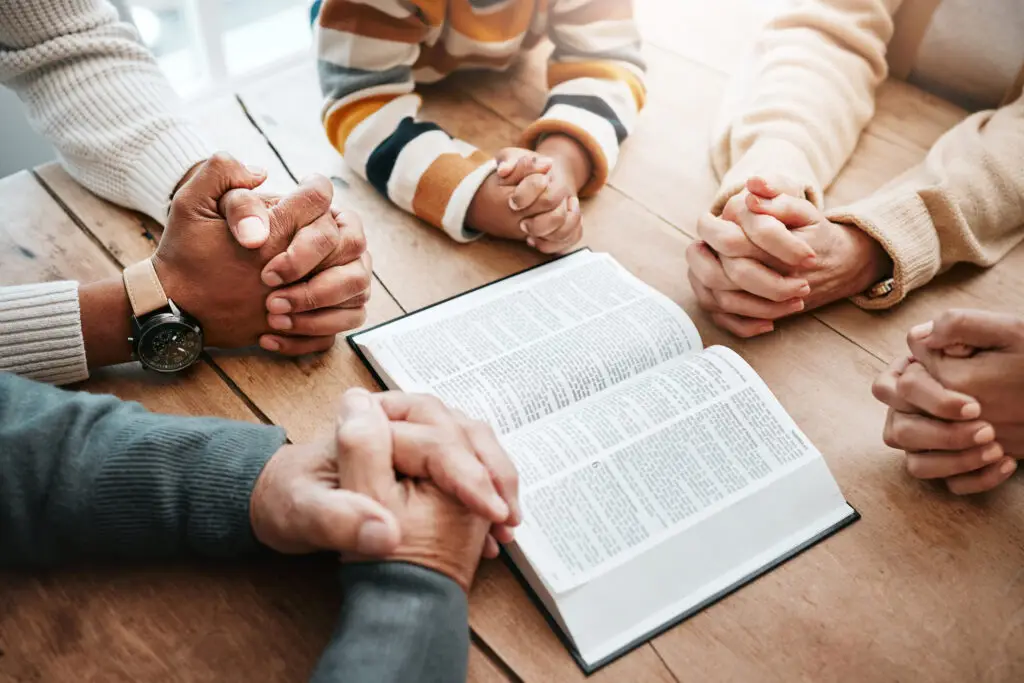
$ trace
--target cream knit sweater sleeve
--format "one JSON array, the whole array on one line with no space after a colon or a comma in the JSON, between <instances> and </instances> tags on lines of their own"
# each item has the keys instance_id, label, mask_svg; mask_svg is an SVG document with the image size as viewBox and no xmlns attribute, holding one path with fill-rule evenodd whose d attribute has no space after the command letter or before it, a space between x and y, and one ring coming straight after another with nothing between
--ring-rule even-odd
<instances>
[{"instance_id":1,"label":"cream knit sweater sleeve","mask_svg":"<svg viewBox=\"0 0 1024 683\"><path fill-rule=\"evenodd\" d=\"M712 151L713 163L723 181L714 207L717 212L752 174L782 173L803 184L808 197L821 207L823 189L829 185L852 152L862 130L874 113L874 89L887 75L885 52L893 33L892 19L902 0L809 0L773 21L758 44L755 66L727 107L725 123ZM833 221L856 225L880 242L894 261L895 289L881 299L854 298L854 302L865 308L889 308L956 262L968 262L985 266L995 263L1024 238L1024 98L1001 109L976 113L946 133L931 149L925 161L874 194L848 206L831 209L826 214Z\"/></svg>"},{"instance_id":2,"label":"cream knit sweater sleeve","mask_svg":"<svg viewBox=\"0 0 1024 683\"><path fill-rule=\"evenodd\" d=\"M25 104L31 124L54 145L71 175L97 195L165 222L170 194L188 169L211 154L209 148L180 113L177 97L130 25L119 21L115 7L102 0L0 0L0 83L13 89Z\"/></svg>"},{"instance_id":3,"label":"cream knit sweater sleeve","mask_svg":"<svg viewBox=\"0 0 1024 683\"><path fill-rule=\"evenodd\" d=\"M806 0L770 21L759 39L749 65L733 83L725 101L720 129L716 132L711 162L722 181L712 212L719 213L728 199L741 190L750 176L760 174L783 174L803 185L808 198L821 207L823 189L831 183L852 152L861 133L874 114L875 88L887 77L886 47L894 32L893 16L902 0Z\"/></svg>"},{"instance_id":4,"label":"cream knit sweater sleeve","mask_svg":"<svg viewBox=\"0 0 1024 683\"><path fill-rule=\"evenodd\" d=\"M55 145L66 167L76 179L98 195L165 222L170 195L186 170L209 155L210 149L177 111L179 102L151 56L139 42L133 28L118 21L116 10L108 3L97 0L0 0L0 82L14 89L26 105L31 123ZM82 335L77 282L58 282L0 288L0 370L60 385L89 377Z\"/></svg>"}]
</instances>

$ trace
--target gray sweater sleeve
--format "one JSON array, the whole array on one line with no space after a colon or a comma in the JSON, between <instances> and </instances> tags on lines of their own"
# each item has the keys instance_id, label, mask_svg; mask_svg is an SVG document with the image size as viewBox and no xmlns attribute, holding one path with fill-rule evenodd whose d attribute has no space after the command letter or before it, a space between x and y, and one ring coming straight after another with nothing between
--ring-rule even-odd
<instances>
[{"instance_id":1,"label":"gray sweater sleeve","mask_svg":"<svg viewBox=\"0 0 1024 683\"><path fill-rule=\"evenodd\" d=\"M279 428L208 418L192 418L149 413L140 406L111 397L69 392L0 372L0 566L49 566L85 557L157 558L185 554L227 556L255 550L259 546L250 529L249 506L251 491L266 462L286 440ZM344 594L339 623L312 679L317 683L343 680L347 683L448 683L465 680L468 658L468 612L466 595L455 582L433 571L409 564L384 562L345 566L341 571Z\"/></svg>"},{"instance_id":2,"label":"gray sweater sleeve","mask_svg":"<svg viewBox=\"0 0 1024 683\"><path fill-rule=\"evenodd\" d=\"M190 554L225 557L258 548L250 527L249 512L250 493L265 463L286 440L280 428L209 418L193 418L149 413L139 405L111 397L69 392L0 372L0 566L45 566L85 557L124 557L151 558Z\"/></svg>"},{"instance_id":3,"label":"gray sweater sleeve","mask_svg":"<svg viewBox=\"0 0 1024 683\"><path fill-rule=\"evenodd\" d=\"M378 683L458 683L466 680L469 648L468 606L467 597L459 585L444 575L416 565L393 562L345 565L341 570L343 605L334 633L311 679L311 683L358 683L364 681Z\"/></svg>"}]
</instances>

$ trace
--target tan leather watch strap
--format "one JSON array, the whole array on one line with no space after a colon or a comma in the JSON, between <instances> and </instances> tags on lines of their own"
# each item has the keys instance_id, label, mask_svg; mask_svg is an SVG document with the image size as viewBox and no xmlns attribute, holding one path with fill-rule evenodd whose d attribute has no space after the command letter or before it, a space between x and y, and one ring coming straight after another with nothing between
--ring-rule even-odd
<instances>
[{"instance_id":1,"label":"tan leather watch strap","mask_svg":"<svg viewBox=\"0 0 1024 683\"><path fill-rule=\"evenodd\" d=\"M168 298L159 280L151 259L147 259L126 267L123 273L123 279L130 301L134 315L138 318L168 305Z\"/></svg>"}]
</instances>

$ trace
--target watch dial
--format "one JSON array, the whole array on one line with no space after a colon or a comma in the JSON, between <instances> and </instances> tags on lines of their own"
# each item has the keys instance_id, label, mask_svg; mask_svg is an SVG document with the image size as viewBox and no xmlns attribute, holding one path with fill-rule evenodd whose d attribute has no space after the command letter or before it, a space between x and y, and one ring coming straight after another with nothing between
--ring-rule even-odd
<instances>
[{"instance_id":1,"label":"watch dial","mask_svg":"<svg viewBox=\"0 0 1024 683\"><path fill-rule=\"evenodd\" d=\"M186 324L176 321L162 323L151 330L147 330L140 341L139 352L142 359L151 369L163 372L175 372L186 368L192 364L202 351L202 337L198 330Z\"/></svg>"}]
</instances>

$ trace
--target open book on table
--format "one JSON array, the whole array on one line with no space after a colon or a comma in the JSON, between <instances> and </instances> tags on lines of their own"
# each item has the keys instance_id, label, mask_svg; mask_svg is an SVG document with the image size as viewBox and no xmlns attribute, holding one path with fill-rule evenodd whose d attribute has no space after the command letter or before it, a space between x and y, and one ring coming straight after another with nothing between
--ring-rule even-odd
<instances>
[{"instance_id":1,"label":"open book on table","mask_svg":"<svg viewBox=\"0 0 1024 683\"><path fill-rule=\"evenodd\" d=\"M857 519L822 458L751 367L735 353L721 345L704 349L694 324L676 304L629 273L610 256L583 250L377 327L351 335L349 342L387 388L429 393L493 426L519 469L524 520L506 554L582 668L589 673L714 602Z\"/></svg>"}]
</instances>

